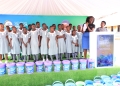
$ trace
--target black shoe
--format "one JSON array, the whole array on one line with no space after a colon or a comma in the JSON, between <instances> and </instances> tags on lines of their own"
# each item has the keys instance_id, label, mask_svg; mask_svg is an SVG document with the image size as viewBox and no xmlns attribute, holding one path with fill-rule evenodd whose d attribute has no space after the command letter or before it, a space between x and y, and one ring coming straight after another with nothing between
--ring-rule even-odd
<instances>
[{"instance_id":1,"label":"black shoe","mask_svg":"<svg viewBox=\"0 0 120 86\"><path fill-rule=\"evenodd\" d=\"M34 64L36 61L37 60L34 60Z\"/></svg>"},{"instance_id":2,"label":"black shoe","mask_svg":"<svg viewBox=\"0 0 120 86\"><path fill-rule=\"evenodd\" d=\"M16 63L16 61L12 61L15 63Z\"/></svg>"},{"instance_id":3,"label":"black shoe","mask_svg":"<svg viewBox=\"0 0 120 86\"><path fill-rule=\"evenodd\" d=\"M64 61L62 59L59 61Z\"/></svg>"}]
</instances>

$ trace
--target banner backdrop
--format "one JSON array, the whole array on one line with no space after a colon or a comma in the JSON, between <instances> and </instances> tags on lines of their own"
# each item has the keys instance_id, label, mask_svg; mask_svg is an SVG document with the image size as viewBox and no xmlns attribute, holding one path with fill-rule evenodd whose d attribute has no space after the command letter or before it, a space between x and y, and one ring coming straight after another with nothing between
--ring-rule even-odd
<instances>
[{"instance_id":1,"label":"banner backdrop","mask_svg":"<svg viewBox=\"0 0 120 86\"><path fill-rule=\"evenodd\" d=\"M36 23L38 20L40 23L41 26L43 24L41 23L46 23L48 27L52 25L53 24L57 24L55 25L59 24L64 23L62 24L67 24L71 23L76 26L84 23L86 19L86 16L48 16L34 15L0 15L0 23L4 23L6 25L13 25L17 27L18 28L19 27L19 23L23 23L25 25L23 26L28 26L28 24Z\"/></svg>"}]
</instances>

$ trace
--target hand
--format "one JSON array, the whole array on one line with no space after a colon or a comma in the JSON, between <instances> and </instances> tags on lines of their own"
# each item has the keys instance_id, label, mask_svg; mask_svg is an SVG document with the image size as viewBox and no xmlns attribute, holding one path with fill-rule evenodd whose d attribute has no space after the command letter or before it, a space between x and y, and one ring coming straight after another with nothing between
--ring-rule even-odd
<instances>
[{"instance_id":1,"label":"hand","mask_svg":"<svg viewBox=\"0 0 120 86\"><path fill-rule=\"evenodd\" d=\"M65 35L63 35L63 38L65 38Z\"/></svg>"},{"instance_id":2,"label":"hand","mask_svg":"<svg viewBox=\"0 0 120 86\"><path fill-rule=\"evenodd\" d=\"M10 43L8 43L8 46L10 46Z\"/></svg>"},{"instance_id":3,"label":"hand","mask_svg":"<svg viewBox=\"0 0 120 86\"><path fill-rule=\"evenodd\" d=\"M87 27L89 23L87 21L86 25Z\"/></svg>"},{"instance_id":4,"label":"hand","mask_svg":"<svg viewBox=\"0 0 120 86\"><path fill-rule=\"evenodd\" d=\"M10 47L12 50L12 45L10 43Z\"/></svg>"},{"instance_id":5,"label":"hand","mask_svg":"<svg viewBox=\"0 0 120 86\"><path fill-rule=\"evenodd\" d=\"M24 46L27 47L27 44L24 43Z\"/></svg>"},{"instance_id":6,"label":"hand","mask_svg":"<svg viewBox=\"0 0 120 86\"><path fill-rule=\"evenodd\" d=\"M76 44L75 42L75 46L78 46L77 42Z\"/></svg>"}]
</instances>

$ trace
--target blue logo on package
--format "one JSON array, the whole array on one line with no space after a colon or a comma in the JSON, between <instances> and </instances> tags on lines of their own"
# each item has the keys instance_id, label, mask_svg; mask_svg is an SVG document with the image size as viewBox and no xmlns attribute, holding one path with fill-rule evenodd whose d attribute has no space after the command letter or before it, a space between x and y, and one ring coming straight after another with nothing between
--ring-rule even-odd
<instances>
[{"instance_id":1,"label":"blue logo on package","mask_svg":"<svg viewBox=\"0 0 120 86\"><path fill-rule=\"evenodd\" d=\"M54 69L56 70L54 71L60 71L60 65L55 65Z\"/></svg>"},{"instance_id":2,"label":"blue logo on package","mask_svg":"<svg viewBox=\"0 0 120 86\"><path fill-rule=\"evenodd\" d=\"M76 63L77 64L73 64L72 67L73 70L77 70L78 68L78 64Z\"/></svg>"},{"instance_id":3,"label":"blue logo on package","mask_svg":"<svg viewBox=\"0 0 120 86\"><path fill-rule=\"evenodd\" d=\"M80 67L82 68L80 69L86 69L86 64L85 63L81 63Z\"/></svg>"},{"instance_id":4,"label":"blue logo on package","mask_svg":"<svg viewBox=\"0 0 120 86\"><path fill-rule=\"evenodd\" d=\"M69 69L69 65L64 65L64 67L63 67L65 71L68 71Z\"/></svg>"},{"instance_id":5,"label":"blue logo on package","mask_svg":"<svg viewBox=\"0 0 120 86\"><path fill-rule=\"evenodd\" d=\"M42 72L43 70L43 66L41 65L42 66L37 66L37 72Z\"/></svg>"},{"instance_id":6,"label":"blue logo on package","mask_svg":"<svg viewBox=\"0 0 120 86\"><path fill-rule=\"evenodd\" d=\"M5 68L0 68L0 75L6 74L4 73L6 72Z\"/></svg>"},{"instance_id":7,"label":"blue logo on package","mask_svg":"<svg viewBox=\"0 0 120 86\"><path fill-rule=\"evenodd\" d=\"M46 66L45 70L46 68L46 72L51 72L52 66Z\"/></svg>"},{"instance_id":8,"label":"blue logo on package","mask_svg":"<svg viewBox=\"0 0 120 86\"><path fill-rule=\"evenodd\" d=\"M27 69L27 73L29 74L33 73L34 69L33 66L28 66Z\"/></svg>"},{"instance_id":9,"label":"blue logo on package","mask_svg":"<svg viewBox=\"0 0 120 86\"><path fill-rule=\"evenodd\" d=\"M18 74L23 74L24 72L24 66L19 66L17 69Z\"/></svg>"},{"instance_id":10,"label":"blue logo on package","mask_svg":"<svg viewBox=\"0 0 120 86\"><path fill-rule=\"evenodd\" d=\"M15 67L12 67L8 68L8 74L11 74L9 75L14 74L15 74Z\"/></svg>"}]
</instances>

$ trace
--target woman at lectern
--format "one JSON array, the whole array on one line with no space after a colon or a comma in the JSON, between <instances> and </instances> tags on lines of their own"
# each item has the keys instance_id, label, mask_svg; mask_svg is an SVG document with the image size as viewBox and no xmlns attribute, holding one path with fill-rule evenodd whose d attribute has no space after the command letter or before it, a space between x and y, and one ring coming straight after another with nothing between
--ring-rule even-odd
<instances>
[{"instance_id":1,"label":"woman at lectern","mask_svg":"<svg viewBox=\"0 0 120 86\"><path fill-rule=\"evenodd\" d=\"M87 50L89 50L89 32L93 32L95 27L94 23L93 25L94 21L94 17L92 16L90 16L86 18L86 23L83 24L82 31L83 32L82 39L82 48L84 52L84 57L86 60L87 56Z\"/></svg>"},{"instance_id":2,"label":"woman at lectern","mask_svg":"<svg viewBox=\"0 0 120 86\"><path fill-rule=\"evenodd\" d=\"M96 31L97 32L107 32L108 31L106 27L105 29L106 22L105 21L101 21L101 27L97 28Z\"/></svg>"}]
</instances>

